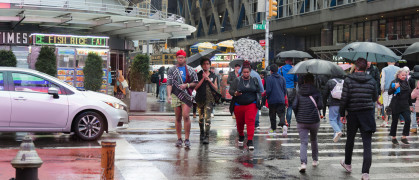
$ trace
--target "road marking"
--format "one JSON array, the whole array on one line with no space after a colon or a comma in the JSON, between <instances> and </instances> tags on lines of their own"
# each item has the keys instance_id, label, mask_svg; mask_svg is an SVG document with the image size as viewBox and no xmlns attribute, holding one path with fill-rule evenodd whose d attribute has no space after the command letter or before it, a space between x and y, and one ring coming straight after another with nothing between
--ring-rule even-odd
<instances>
[{"instance_id":1,"label":"road marking","mask_svg":"<svg viewBox=\"0 0 419 180\"><path fill-rule=\"evenodd\" d=\"M373 156L373 162L374 164L374 160L380 160L397 159L404 159L402 160L409 159L419 159L419 155L401 155L397 156ZM319 161L340 160L344 159L344 157L321 157L320 155L319 160ZM361 156L353 156L352 159L355 160L363 160L363 157ZM294 158L298 158L300 157L296 157Z\"/></svg>"},{"instance_id":2,"label":"road marking","mask_svg":"<svg viewBox=\"0 0 419 180\"><path fill-rule=\"evenodd\" d=\"M372 149L372 153L390 152L415 152L419 151L419 149L402 149L396 148L398 149L388 148L381 148L379 149ZM345 149L329 149L325 150L319 150L319 154L334 153L345 153ZM363 149L355 149L354 148L353 153L362 153L363 151ZM313 152L311 150L307 150L307 153L310 154ZM297 153L300 153L300 150L296 150Z\"/></svg>"},{"instance_id":3,"label":"road marking","mask_svg":"<svg viewBox=\"0 0 419 180\"><path fill-rule=\"evenodd\" d=\"M137 179L141 176L141 179L157 179L168 180L165 176L157 167L153 165L153 163L145 159L137 150L122 137L118 137L117 139L111 138L116 141L115 156L115 164L118 169L126 180Z\"/></svg>"},{"instance_id":4,"label":"road marking","mask_svg":"<svg viewBox=\"0 0 419 180\"><path fill-rule=\"evenodd\" d=\"M318 146L335 146L339 145L343 146L347 144L345 143L320 143L319 141ZM298 147L302 144L298 143L283 143L285 144L281 144L281 146L288 147ZM388 141L389 142L372 142L372 145L392 145L392 142ZM363 143L361 142L355 142L355 145L363 145ZM410 144L419 144L419 142L410 142ZM311 146L310 143L307 145Z\"/></svg>"}]
</instances>

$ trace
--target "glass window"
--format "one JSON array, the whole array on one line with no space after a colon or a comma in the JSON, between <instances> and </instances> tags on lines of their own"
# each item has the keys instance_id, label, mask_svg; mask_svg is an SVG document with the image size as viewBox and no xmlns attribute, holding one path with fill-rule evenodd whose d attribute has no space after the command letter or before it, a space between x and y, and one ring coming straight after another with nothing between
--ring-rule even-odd
<instances>
[{"instance_id":1,"label":"glass window","mask_svg":"<svg viewBox=\"0 0 419 180\"><path fill-rule=\"evenodd\" d=\"M48 88L51 87L55 87L59 89L60 88L54 84L53 84L48 81L38 77L32 75L20 73L12 73L12 76L14 84L15 91L24 92L33 92L48 93ZM59 90L59 94L61 94L61 91Z\"/></svg>"},{"instance_id":2,"label":"glass window","mask_svg":"<svg viewBox=\"0 0 419 180\"><path fill-rule=\"evenodd\" d=\"M3 91L4 89L4 84L3 73L0 73L0 91Z\"/></svg>"},{"instance_id":3,"label":"glass window","mask_svg":"<svg viewBox=\"0 0 419 180\"><path fill-rule=\"evenodd\" d=\"M343 43L344 42L343 37L344 37L343 30L343 26L337 26L338 32L338 41L339 43Z\"/></svg>"},{"instance_id":4,"label":"glass window","mask_svg":"<svg viewBox=\"0 0 419 180\"><path fill-rule=\"evenodd\" d=\"M385 20L381 20L379 21L378 34L378 38L382 39L385 38L386 38L386 22Z\"/></svg>"},{"instance_id":5,"label":"glass window","mask_svg":"<svg viewBox=\"0 0 419 180\"><path fill-rule=\"evenodd\" d=\"M355 42L356 40L356 36L357 38L356 33L356 24L352 24L351 27L351 42Z\"/></svg>"},{"instance_id":6,"label":"glass window","mask_svg":"<svg viewBox=\"0 0 419 180\"><path fill-rule=\"evenodd\" d=\"M371 22L369 21L367 22L365 22L364 27L364 35L365 41L370 42L372 41L371 36Z\"/></svg>"},{"instance_id":7,"label":"glass window","mask_svg":"<svg viewBox=\"0 0 419 180\"><path fill-rule=\"evenodd\" d=\"M414 38L418 38L419 36L419 15L415 15L414 19L412 20L413 26L412 24L413 28L413 36Z\"/></svg>"},{"instance_id":8,"label":"glass window","mask_svg":"<svg viewBox=\"0 0 419 180\"><path fill-rule=\"evenodd\" d=\"M410 39L412 35L412 17L410 16L406 16L403 22L403 26L402 27L404 28L403 33L403 37L406 39Z\"/></svg>"},{"instance_id":9,"label":"glass window","mask_svg":"<svg viewBox=\"0 0 419 180\"><path fill-rule=\"evenodd\" d=\"M351 42L350 41L350 25L345 25L344 34L344 39L345 43Z\"/></svg>"}]
</instances>

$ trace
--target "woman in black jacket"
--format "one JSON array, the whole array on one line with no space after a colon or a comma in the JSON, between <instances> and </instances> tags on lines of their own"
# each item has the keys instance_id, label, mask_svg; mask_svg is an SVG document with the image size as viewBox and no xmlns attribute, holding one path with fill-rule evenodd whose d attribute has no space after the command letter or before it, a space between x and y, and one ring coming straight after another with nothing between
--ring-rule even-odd
<instances>
[{"instance_id":1,"label":"woman in black jacket","mask_svg":"<svg viewBox=\"0 0 419 180\"><path fill-rule=\"evenodd\" d=\"M237 128L239 135L239 146L243 146L244 138L244 126L246 123L247 129L247 133L248 139L247 144L249 151L254 149L253 143L253 139L255 127L255 120L257 111L257 107L256 105L257 101L260 96L260 86L261 86L256 78L250 76L251 67L250 66L250 62L246 61L243 63L242 74L240 77L235 79L231 85L229 92L235 99L230 103L234 103L234 113L236 117Z\"/></svg>"},{"instance_id":2,"label":"woman in black jacket","mask_svg":"<svg viewBox=\"0 0 419 180\"><path fill-rule=\"evenodd\" d=\"M401 141L405 144L409 144L405 136L409 136L410 124L411 121L410 116L411 111L413 111L412 102L410 97L411 89L407 80L407 71L402 68L397 71L395 77L396 79L391 82L388 92L389 95L393 95L390 105L392 112L392 122L390 132L390 136L392 136L392 142L397 146L398 142L396 138L396 134L399 116L402 115L405 120Z\"/></svg>"},{"instance_id":3,"label":"woman in black jacket","mask_svg":"<svg viewBox=\"0 0 419 180\"><path fill-rule=\"evenodd\" d=\"M308 135L310 132L310 137L312 152L313 163L312 164L315 168L318 164L318 152L317 133L320 126L320 117L319 110L323 108L323 104L321 95L319 91L313 84L314 82L314 77L311 73L304 76L304 84L301 85L298 93L293 103L293 110L294 110L297 123L297 127L301 141L300 152L301 167L299 168L300 172L305 172L307 160Z\"/></svg>"}]
</instances>

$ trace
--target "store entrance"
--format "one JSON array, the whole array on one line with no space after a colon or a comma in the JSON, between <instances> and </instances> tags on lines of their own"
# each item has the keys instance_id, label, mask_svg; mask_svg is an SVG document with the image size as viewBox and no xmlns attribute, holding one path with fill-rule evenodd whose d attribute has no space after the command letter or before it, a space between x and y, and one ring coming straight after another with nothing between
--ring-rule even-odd
<instances>
[{"instance_id":1,"label":"store entrance","mask_svg":"<svg viewBox=\"0 0 419 180\"><path fill-rule=\"evenodd\" d=\"M127 77L126 74L124 62L124 55L120 53L115 52L111 52L110 58L110 62L112 78L112 84L113 86L116 82L116 74L118 70L121 70L124 77Z\"/></svg>"}]
</instances>

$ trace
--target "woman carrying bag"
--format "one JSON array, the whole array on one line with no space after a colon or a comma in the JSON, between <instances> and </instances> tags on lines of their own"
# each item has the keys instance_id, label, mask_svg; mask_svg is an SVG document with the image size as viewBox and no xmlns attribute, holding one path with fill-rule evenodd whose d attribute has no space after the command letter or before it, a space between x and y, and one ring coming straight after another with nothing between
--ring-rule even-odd
<instances>
[{"instance_id":1,"label":"woman carrying bag","mask_svg":"<svg viewBox=\"0 0 419 180\"><path fill-rule=\"evenodd\" d=\"M405 144L410 144L407 140L406 136L409 136L410 126L411 121L410 114L413 110L411 98L411 89L407 80L407 73L405 69L401 68L397 72L395 76L396 79L391 82L390 87L388 91L388 95L393 96L389 106L391 108L392 116L392 122L389 136L392 136L392 143L396 145L399 144L396 138L397 127L400 114L405 119L405 123L403 129L401 141Z\"/></svg>"}]
</instances>

